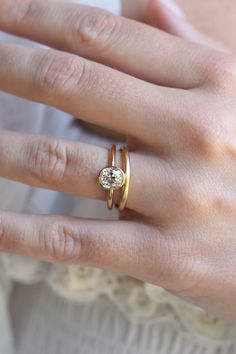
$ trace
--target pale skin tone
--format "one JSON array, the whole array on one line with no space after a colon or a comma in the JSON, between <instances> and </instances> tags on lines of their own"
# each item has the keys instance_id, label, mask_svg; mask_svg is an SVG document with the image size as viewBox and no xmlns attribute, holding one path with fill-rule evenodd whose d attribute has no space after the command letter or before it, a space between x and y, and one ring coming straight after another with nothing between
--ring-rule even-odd
<instances>
[{"instance_id":1,"label":"pale skin tone","mask_svg":"<svg viewBox=\"0 0 236 354\"><path fill-rule=\"evenodd\" d=\"M82 119L127 135L132 169L132 176L127 208L119 221L103 221L57 216L18 215L1 211L0 216L0 248L2 252L10 252L33 257L47 261L93 266L124 273L160 286L220 317L236 323L236 256L236 121L236 61L234 56L226 47L196 31L190 32L185 20L166 13L166 8L159 9L156 15L152 7L151 16L146 9L140 18L165 29L169 34L150 26L112 15L100 10L52 1L25 1L1 0L0 29L20 36L27 37L51 46L51 50L23 47L8 43L0 43L0 90L35 101L54 106ZM103 200L107 197L97 182L98 173L107 163L107 149L78 142L59 140L53 137L24 135L7 131L0 131L0 176L34 186ZM160 22L160 10L163 16Z\"/></svg>"}]
</instances>

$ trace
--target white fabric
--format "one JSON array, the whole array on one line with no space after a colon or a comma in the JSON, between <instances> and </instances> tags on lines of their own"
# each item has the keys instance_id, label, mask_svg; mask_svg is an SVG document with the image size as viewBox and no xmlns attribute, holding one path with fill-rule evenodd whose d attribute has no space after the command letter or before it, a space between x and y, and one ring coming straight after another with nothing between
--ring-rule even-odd
<instances>
[{"instance_id":1,"label":"white fabric","mask_svg":"<svg viewBox=\"0 0 236 354\"><path fill-rule=\"evenodd\" d=\"M110 354L114 353L181 354L219 353L230 354L236 353L235 329L204 313L181 302L160 289L133 279L95 269L90 269L77 266L62 266L43 263L30 259L5 254L0 257L0 354L75 354ZM74 118L53 108L27 101L1 93L0 98L0 128L33 133L42 133L109 146L111 142L103 136L97 136L89 125L74 124ZM107 211L104 203L75 198L53 192L33 189L23 185L0 179L0 209L22 212L44 213L55 213L93 217L109 217L116 218L116 214L111 214ZM120 10L119 0L85 0L76 2L103 7L118 14ZM37 46L36 44L1 33L0 39Z\"/></svg>"}]
</instances>

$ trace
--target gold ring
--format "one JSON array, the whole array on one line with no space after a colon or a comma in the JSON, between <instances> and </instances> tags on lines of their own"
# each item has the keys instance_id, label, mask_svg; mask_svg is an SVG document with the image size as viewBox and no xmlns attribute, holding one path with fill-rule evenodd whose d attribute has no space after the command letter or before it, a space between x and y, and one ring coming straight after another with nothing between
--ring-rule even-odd
<instances>
[{"instance_id":1,"label":"gold ring","mask_svg":"<svg viewBox=\"0 0 236 354\"><path fill-rule=\"evenodd\" d=\"M109 150L108 159L108 166L102 169L99 174L99 183L101 187L107 191L107 205L108 209L112 209L114 202L114 192L118 190L122 189L121 194L121 198L119 204L115 206L121 211L125 208L127 202L129 189L130 179L130 166L129 155L128 151L125 147L120 150L122 155L122 168L118 168L116 165L116 146L112 145L111 149Z\"/></svg>"},{"instance_id":2,"label":"gold ring","mask_svg":"<svg viewBox=\"0 0 236 354\"><path fill-rule=\"evenodd\" d=\"M115 167L116 165L116 145L115 147L114 143L109 151L108 162L108 166ZM107 196L107 206L110 211L113 207L114 193L114 189L112 188L108 191Z\"/></svg>"},{"instance_id":3,"label":"gold ring","mask_svg":"<svg viewBox=\"0 0 236 354\"><path fill-rule=\"evenodd\" d=\"M125 180L123 185L122 188L120 203L117 206L117 207L119 211L123 211L125 208L127 203L129 191L130 181L131 172L130 163L129 151L128 150L126 147L124 147L120 149L122 156L122 168L125 174Z\"/></svg>"}]
</instances>

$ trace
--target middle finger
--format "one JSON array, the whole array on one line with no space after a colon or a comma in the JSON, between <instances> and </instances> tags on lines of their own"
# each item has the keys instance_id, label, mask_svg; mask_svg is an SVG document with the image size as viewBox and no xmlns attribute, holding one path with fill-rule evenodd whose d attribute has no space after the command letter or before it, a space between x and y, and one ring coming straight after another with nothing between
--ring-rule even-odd
<instances>
[{"instance_id":1,"label":"middle finger","mask_svg":"<svg viewBox=\"0 0 236 354\"><path fill-rule=\"evenodd\" d=\"M9 44L1 42L0 47L0 90L8 92L29 99L54 106L73 115L90 122L137 138L148 144L165 149L172 147L172 150L176 150L176 143L180 140L178 134L182 133L180 129L180 120L187 116L185 108L193 103L192 91L163 87L148 83L97 63L92 62L74 55L53 50L37 49Z\"/></svg>"}]
</instances>

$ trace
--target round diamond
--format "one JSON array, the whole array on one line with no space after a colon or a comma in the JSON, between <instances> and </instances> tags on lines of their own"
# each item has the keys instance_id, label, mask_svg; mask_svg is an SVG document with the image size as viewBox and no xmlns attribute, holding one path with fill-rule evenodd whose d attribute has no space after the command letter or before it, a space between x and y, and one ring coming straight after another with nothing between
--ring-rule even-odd
<instances>
[{"instance_id":1,"label":"round diamond","mask_svg":"<svg viewBox=\"0 0 236 354\"><path fill-rule=\"evenodd\" d=\"M122 169L114 167L106 167L108 168L104 168L100 173L99 178L99 182L102 187L107 190L114 189L114 190L119 189L124 185L125 179L125 175Z\"/></svg>"}]
</instances>

